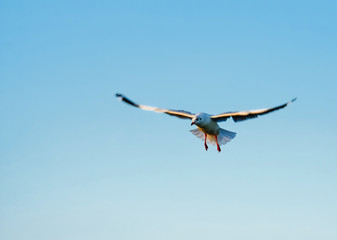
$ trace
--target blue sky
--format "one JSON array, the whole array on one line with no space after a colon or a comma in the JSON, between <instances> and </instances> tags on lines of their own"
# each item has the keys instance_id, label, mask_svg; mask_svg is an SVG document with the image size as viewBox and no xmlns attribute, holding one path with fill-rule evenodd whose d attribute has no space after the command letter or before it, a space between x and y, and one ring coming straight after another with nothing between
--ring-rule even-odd
<instances>
[{"instance_id":1,"label":"blue sky","mask_svg":"<svg viewBox=\"0 0 337 240\"><path fill-rule=\"evenodd\" d=\"M0 2L1 37L0 42L0 132L0 239L164 239L336 239L337 203L337 160L336 94L337 60L336 3L332 1L70 1L13 1ZM276 106L298 96L297 101L285 109L256 119L238 123L228 121L221 124L223 128L237 132L237 137L218 153L213 145L206 153L202 142L190 133L190 122L155 113L141 111L119 102L113 95L120 92L142 104L214 114L229 111L256 109Z\"/></svg>"}]
</instances>

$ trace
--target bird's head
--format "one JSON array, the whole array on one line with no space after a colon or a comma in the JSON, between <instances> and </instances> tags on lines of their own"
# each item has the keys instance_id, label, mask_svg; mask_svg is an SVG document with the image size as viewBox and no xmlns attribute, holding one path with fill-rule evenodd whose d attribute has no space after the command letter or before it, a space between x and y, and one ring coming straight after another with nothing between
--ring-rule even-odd
<instances>
[{"instance_id":1,"label":"bird's head","mask_svg":"<svg viewBox=\"0 0 337 240\"><path fill-rule=\"evenodd\" d=\"M203 125L204 122L205 124L206 118L206 117L204 113L200 113L198 114L193 117L191 125L195 125L194 124L198 126Z\"/></svg>"}]
</instances>

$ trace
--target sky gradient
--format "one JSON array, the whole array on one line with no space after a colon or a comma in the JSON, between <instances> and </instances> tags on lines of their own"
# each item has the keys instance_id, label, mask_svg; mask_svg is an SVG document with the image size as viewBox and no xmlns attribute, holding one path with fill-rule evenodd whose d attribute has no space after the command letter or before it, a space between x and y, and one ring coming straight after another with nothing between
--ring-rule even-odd
<instances>
[{"instance_id":1,"label":"sky gradient","mask_svg":"<svg viewBox=\"0 0 337 240\"><path fill-rule=\"evenodd\" d=\"M332 240L337 238L337 137L337 66L337 3L332 1L135 1L19 1L13 0L0 3L0 160L0 238L4 240L109 239L123 240L140 239L148 240L217 239L254 240L275 239ZM229 111L246 110L273 107L298 97L297 101L282 110L251 120L235 123L231 120L221 123L221 127L238 133L236 138L222 148L221 154L211 145L206 153L202 142L190 133L190 122L165 115L138 110L118 101L113 94L117 92L122 93L140 104L214 114Z\"/></svg>"}]
</instances>

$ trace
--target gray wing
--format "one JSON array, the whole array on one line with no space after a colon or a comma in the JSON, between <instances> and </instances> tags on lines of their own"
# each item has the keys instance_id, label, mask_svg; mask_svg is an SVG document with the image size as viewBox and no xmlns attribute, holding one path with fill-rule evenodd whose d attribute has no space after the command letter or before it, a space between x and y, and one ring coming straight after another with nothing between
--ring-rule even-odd
<instances>
[{"instance_id":1,"label":"gray wing","mask_svg":"<svg viewBox=\"0 0 337 240\"><path fill-rule=\"evenodd\" d=\"M154 107L142 105L137 104L124 96L124 95L117 93L114 95L122 101L132 106L139 108L143 110L150 111L158 112L159 113L163 113L180 118L185 119L191 119L193 118L195 114L192 113L187 111L181 110L171 110Z\"/></svg>"},{"instance_id":2,"label":"gray wing","mask_svg":"<svg viewBox=\"0 0 337 240\"><path fill-rule=\"evenodd\" d=\"M281 109L285 107L296 100L296 98L295 98L290 101L286 103L276 107L265 109L254 110L248 111L228 112L216 115L211 116L212 119L218 122L221 121L225 121L229 118L232 117L233 121L236 122L243 121L249 119L256 118L261 115L267 114L274 111Z\"/></svg>"}]
</instances>

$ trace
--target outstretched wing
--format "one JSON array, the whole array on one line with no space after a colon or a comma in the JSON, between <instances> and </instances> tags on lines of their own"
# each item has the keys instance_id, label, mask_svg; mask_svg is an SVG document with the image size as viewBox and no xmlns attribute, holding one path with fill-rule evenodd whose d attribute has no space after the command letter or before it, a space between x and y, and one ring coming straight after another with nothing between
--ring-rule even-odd
<instances>
[{"instance_id":1,"label":"outstretched wing","mask_svg":"<svg viewBox=\"0 0 337 240\"><path fill-rule=\"evenodd\" d=\"M211 118L215 121L219 122L220 121L225 121L230 117L232 117L233 121L236 122L243 121L249 119L256 118L260 115L262 115L281 109L285 107L296 100L296 98L295 98L290 101L282 105L272 108L256 110L246 111L232 112L228 112L216 115L211 116Z\"/></svg>"},{"instance_id":2,"label":"outstretched wing","mask_svg":"<svg viewBox=\"0 0 337 240\"><path fill-rule=\"evenodd\" d=\"M173 116L178 117L184 119L191 119L193 118L195 114L192 113L187 111L181 110L173 110L163 109L155 107L148 106L142 105L137 104L132 101L124 96L124 95L117 93L114 95L122 101L128 104L146 111L152 111L160 113L164 113Z\"/></svg>"}]
</instances>

